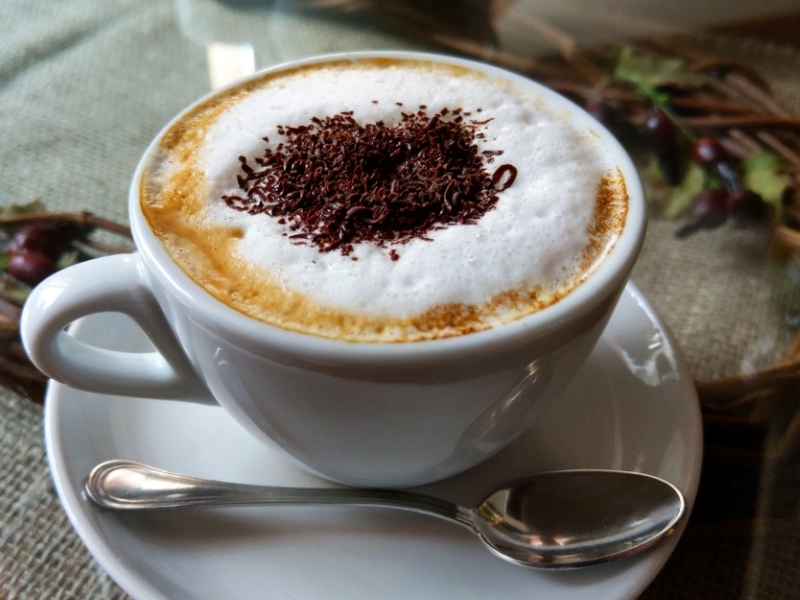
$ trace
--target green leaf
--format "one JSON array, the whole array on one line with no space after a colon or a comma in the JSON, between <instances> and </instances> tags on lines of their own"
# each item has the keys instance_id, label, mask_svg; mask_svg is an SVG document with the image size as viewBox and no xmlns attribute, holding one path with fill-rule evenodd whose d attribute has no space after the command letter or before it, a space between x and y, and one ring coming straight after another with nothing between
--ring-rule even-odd
<instances>
[{"instance_id":1,"label":"green leaf","mask_svg":"<svg viewBox=\"0 0 800 600\"><path fill-rule=\"evenodd\" d=\"M675 81L688 82L702 82L703 77L689 70L682 59L669 58L635 49L630 46L624 46L617 55L612 71L612 77L616 79L631 82L643 93L651 97L658 104L663 104L666 99L663 93L656 91L659 87Z\"/></svg>"},{"instance_id":2,"label":"green leaf","mask_svg":"<svg viewBox=\"0 0 800 600\"><path fill-rule=\"evenodd\" d=\"M742 163L742 179L744 186L760 195L766 202L779 206L787 185L781 175L785 168L784 164L775 154L763 152L748 156Z\"/></svg>"},{"instance_id":3,"label":"green leaf","mask_svg":"<svg viewBox=\"0 0 800 600\"><path fill-rule=\"evenodd\" d=\"M688 168L681 184L670 189L665 208L665 215L669 217L676 217L689 208L694 197L703 189L706 179L703 170L695 164L691 164Z\"/></svg>"},{"instance_id":4,"label":"green leaf","mask_svg":"<svg viewBox=\"0 0 800 600\"><path fill-rule=\"evenodd\" d=\"M39 200L35 200L26 204L20 205L12 204L4 208L0 206L0 216L13 216L34 214L47 212L47 207Z\"/></svg>"},{"instance_id":5,"label":"green leaf","mask_svg":"<svg viewBox=\"0 0 800 600\"><path fill-rule=\"evenodd\" d=\"M57 269L63 269L67 267L71 266L77 263L79 258L79 253L76 251L72 251L68 252L65 252L60 258L57 264Z\"/></svg>"},{"instance_id":6,"label":"green leaf","mask_svg":"<svg viewBox=\"0 0 800 600\"><path fill-rule=\"evenodd\" d=\"M21 301L24 301L28 296L30 294L31 288L13 279L5 274L0 275L0 288L5 296Z\"/></svg>"},{"instance_id":7,"label":"green leaf","mask_svg":"<svg viewBox=\"0 0 800 600\"><path fill-rule=\"evenodd\" d=\"M5 218L23 215L33 215L47 212L46 206L40 200L36 200L22 205L12 204L5 206L0 205L0 219ZM20 229L20 225L4 223L0 222L0 242L8 241L14 232Z\"/></svg>"},{"instance_id":8,"label":"green leaf","mask_svg":"<svg viewBox=\"0 0 800 600\"><path fill-rule=\"evenodd\" d=\"M707 184L709 180L702 169L693 163L688 166L680 184L672 187L667 184L657 165L657 161L654 158L644 171L643 174L651 200L659 206L662 215L668 218L674 218L678 216L689 208L693 199Z\"/></svg>"}]
</instances>

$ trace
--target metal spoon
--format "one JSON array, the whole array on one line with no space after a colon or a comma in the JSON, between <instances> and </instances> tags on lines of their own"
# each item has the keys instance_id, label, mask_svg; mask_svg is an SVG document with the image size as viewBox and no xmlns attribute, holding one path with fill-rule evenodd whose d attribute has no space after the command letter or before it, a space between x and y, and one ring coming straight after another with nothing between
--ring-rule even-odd
<instances>
[{"instance_id":1,"label":"metal spoon","mask_svg":"<svg viewBox=\"0 0 800 600\"><path fill-rule=\"evenodd\" d=\"M474 509L468 509L445 500L409 491L341 488L322 489L257 486L210 481L173 473L129 460L111 460L94 467L87 480L85 488L89 498L102 508L119 511L134 511L186 507L273 504L277 505L322 504L365 505L396 508L428 514L455 521L474 532L494 554L515 564L540 568L574 568L597 564L636 553L652 545L673 531L685 512L685 498L675 486L654 476L635 472L604 470L571 470L546 472L508 484L493 492Z\"/></svg>"}]
</instances>

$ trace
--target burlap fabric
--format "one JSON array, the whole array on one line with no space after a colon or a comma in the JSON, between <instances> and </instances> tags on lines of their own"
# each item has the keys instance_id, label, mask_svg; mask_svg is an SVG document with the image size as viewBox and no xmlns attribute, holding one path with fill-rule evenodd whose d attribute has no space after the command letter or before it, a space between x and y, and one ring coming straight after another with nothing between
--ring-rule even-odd
<instances>
[{"instance_id":1,"label":"burlap fabric","mask_svg":"<svg viewBox=\"0 0 800 600\"><path fill-rule=\"evenodd\" d=\"M412 42L380 32L298 16L280 15L266 21L243 20L210 1L119 0L97 3L90 0L2 1L0 15L0 205L40 200L57 210L87 209L124 222L127 188L137 160L152 137L170 117L208 89L205 43L252 41L258 66L314 53L357 48L410 47ZM766 260L770 248L761 235L724 229L678 242L673 238L673 222L653 220L634 279L672 326L696 376L707 378L746 370L778 360L787 345L800 303L788 282L798 274ZM0 599L67 598L123 599L126 595L98 567L73 532L51 484L42 443L42 408L5 391L0 394ZM783 536L758 556L758 566L752 567L753 551L728 540L713 538L683 542L662 576L644 595L648 598L792 598L800 587L797 538ZM716 40L697 43L749 62L769 77L782 100L795 111L800 110L800 78L795 70L797 58L790 50Z\"/></svg>"}]
</instances>

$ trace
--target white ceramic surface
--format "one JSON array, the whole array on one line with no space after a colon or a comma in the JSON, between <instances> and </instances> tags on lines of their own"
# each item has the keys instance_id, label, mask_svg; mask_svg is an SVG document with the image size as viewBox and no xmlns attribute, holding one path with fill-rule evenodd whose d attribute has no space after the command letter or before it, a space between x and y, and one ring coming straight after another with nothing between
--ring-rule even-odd
<instances>
[{"instance_id":1,"label":"white ceramic surface","mask_svg":"<svg viewBox=\"0 0 800 600\"><path fill-rule=\"evenodd\" d=\"M479 70L541 98L581 130L591 131L596 142L613 155L630 197L625 225L613 247L585 282L556 303L510 323L466 335L411 343L354 343L302 334L258 322L216 300L177 266L150 227L141 209L139 183L160 138L155 139L134 176L129 203L131 228L138 253L100 258L62 270L38 286L27 299L21 320L21 335L32 361L51 378L85 391L161 399L167 398L218 404L267 446L277 447L312 472L347 484L392 487L426 484L460 472L494 454L526 429L571 380L598 340L632 269L645 235L646 207L636 168L616 139L576 105L531 80L491 66L455 58L404 52L380 52L311 58L270 71L331 60L385 57L435 61ZM134 318L160 351L136 354L107 351L76 340L63 329L79 317L115 310Z\"/></svg>"},{"instance_id":2,"label":"white ceramic surface","mask_svg":"<svg viewBox=\"0 0 800 600\"><path fill-rule=\"evenodd\" d=\"M102 512L88 503L82 495L82 482L95 463L112 458L130 458L193 475L251 483L283 485L332 485L299 470L252 438L220 408L154 400L132 401L52 384L46 400L46 443L55 484L72 523L91 552L116 581L138 600L298 598L470 599L634 599L661 569L678 540L680 532L645 554L611 564L566 572L543 572L511 565L492 556L467 530L433 518L382 509L328 507L312 508L237 508L178 513L123 515ZM522 437L487 461L456 477L420 488L458 502L473 503L496 484L537 471L576 467L609 467L642 471L662 476L683 490L691 507L698 486L702 446L700 413L692 382L673 340L640 292L629 285L596 350L558 403L551 405ZM75 334L108 347L128 350L147 349L147 342L125 316L100 314L77 324Z\"/></svg>"}]
</instances>

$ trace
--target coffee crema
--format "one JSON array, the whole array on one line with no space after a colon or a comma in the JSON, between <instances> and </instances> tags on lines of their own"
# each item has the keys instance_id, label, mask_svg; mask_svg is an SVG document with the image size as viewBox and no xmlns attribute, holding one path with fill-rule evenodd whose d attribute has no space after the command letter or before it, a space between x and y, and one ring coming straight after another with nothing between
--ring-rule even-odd
<instances>
[{"instance_id":1,"label":"coffee crema","mask_svg":"<svg viewBox=\"0 0 800 600\"><path fill-rule=\"evenodd\" d=\"M355 342L405 342L444 338L488 329L520 318L557 302L583 282L610 251L624 226L628 201L624 178L599 137L586 127L573 124L564 108L549 105L532 91L463 67L408 59L364 59L328 62L266 74L214 96L187 112L163 135L141 178L141 205L148 222L178 265L216 299L251 317L292 331ZM444 144L465 146L471 154L448 171L451 157L420 143L426 124L445 135L469 137ZM414 204L437 206L420 217L423 226L405 217L382 229L381 222ZM323 136L332 121L346 121L341 129L329 128L326 133L348 132L345 162L335 163L337 135ZM357 165L368 177L367 196L354 194L350 178ZM415 166L426 156L440 156L429 161L423 185L412 185ZM476 198L489 203L465 217ZM261 191L248 182L261 170ZM312 187L316 180L334 182L326 187ZM287 184L282 174L294 169L295 175ZM363 132L378 131L383 137L371 138ZM403 131L411 123L424 129ZM473 198L469 192L481 182Z\"/></svg>"}]
</instances>

